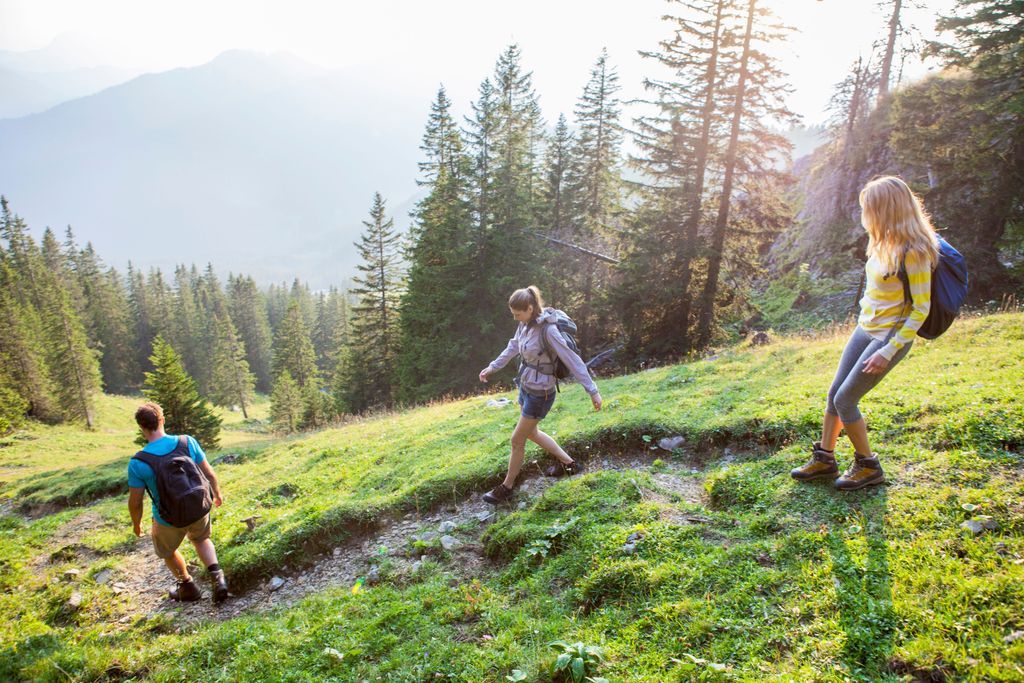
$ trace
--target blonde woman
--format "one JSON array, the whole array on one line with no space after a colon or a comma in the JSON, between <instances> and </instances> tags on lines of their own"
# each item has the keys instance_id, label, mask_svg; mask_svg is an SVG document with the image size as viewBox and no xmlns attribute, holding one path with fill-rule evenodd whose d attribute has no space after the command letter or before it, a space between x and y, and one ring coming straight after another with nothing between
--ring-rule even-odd
<instances>
[{"instance_id":1,"label":"blonde woman","mask_svg":"<svg viewBox=\"0 0 1024 683\"><path fill-rule=\"evenodd\" d=\"M578 466L553 438L539 429L539 423L551 409L557 393L557 380L555 374L555 365L560 359L590 396L595 410L601 410L602 402L600 394L584 362L568 345L555 323L557 316L554 308L545 308L540 290L535 286L514 291L508 302L511 313L518 324L515 334L509 341L505 350L479 374L480 381L486 383L488 376L504 367L517 355L523 360L518 380L521 414L511 437L511 450L507 475L503 482L483 496L486 503L495 504L506 500L513 495L515 483L523 462L526 441L531 440L553 456L557 462L545 472L551 477L577 473Z\"/></svg>"},{"instance_id":2,"label":"blonde woman","mask_svg":"<svg viewBox=\"0 0 1024 683\"><path fill-rule=\"evenodd\" d=\"M820 441L813 444L811 462L790 472L795 479L806 480L838 476L838 468L834 452L839 433L844 427L855 451L853 465L834 481L838 490L854 490L884 482L884 474L877 455L871 451L865 421L858 408L859 400L880 382L885 375L907 355L919 329L928 316L931 304L931 278L939 257L939 240L920 200L900 178L887 176L869 182L860 193L861 221L869 237L865 270L865 293L860 302L858 324L843 351L835 377L829 390ZM904 267L910 296L908 301L901 272Z\"/></svg>"}]
</instances>

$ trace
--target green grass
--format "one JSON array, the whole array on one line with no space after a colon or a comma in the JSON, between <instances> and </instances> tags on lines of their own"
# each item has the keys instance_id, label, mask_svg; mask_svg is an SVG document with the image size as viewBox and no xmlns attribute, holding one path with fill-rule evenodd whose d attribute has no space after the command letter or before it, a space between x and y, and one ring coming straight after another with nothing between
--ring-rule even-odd
<instances>
[{"instance_id":1,"label":"green grass","mask_svg":"<svg viewBox=\"0 0 1024 683\"><path fill-rule=\"evenodd\" d=\"M164 619L143 619L126 630L112 627L118 606L106 587L83 582L83 608L67 610L68 584L51 582L65 569L54 534L88 515L103 521L79 543L96 555L90 570L116 563L131 538L122 496L30 521L7 515L0 526L0 611L16 616L0 625L0 678L71 679L500 681L519 668L533 681L547 680L553 639L601 645L609 661L600 674L614 681L764 680L877 681L942 674L953 680L1021 680L1024 676L1024 639L1007 645L1002 639L1024 622L1024 502L1024 409L1019 397L1024 381L1024 314L963 319L936 343L917 342L909 357L862 406L892 485L841 496L826 485L798 485L788 477L819 424L823 397L845 338L785 339L764 348L731 348L714 358L599 382L607 406L595 414L579 387L566 388L544 426L576 455L642 451L657 436L681 433L688 439L684 461L668 456L656 470L687 474L693 464L707 466L705 505L678 500L660 486L647 472L602 472L561 482L524 510L506 515L488 529L482 543L492 563L477 582L461 582L435 561L417 576L396 575L358 596L342 591L314 596L292 609L172 631ZM287 565L294 569L355 534L383 513L431 509L497 481L503 471L514 409L487 409L479 397L363 420L318 433L274 440L243 450L241 463L217 466L227 500L215 517L214 540L236 586L250 586ZM45 483L29 494L40 505L92 500L98 467L123 468L133 431L129 422L119 437L71 452L61 451L74 432L33 426L34 439L0 450L3 468L30 443L41 462L33 475L8 479L5 496ZM991 514L1001 528L976 537L965 534L959 523L976 514ZM632 532L643 533L635 554L625 555L621 545ZM553 538L547 558L529 553L530 543ZM249 532L240 520L256 512L263 523ZM554 538L550 530L574 516L579 520ZM733 463L717 458L726 446L741 454ZM39 566L31 558L56 552L57 559ZM699 523L679 522L679 514L696 515ZM343 654L341 661L323 653L327 646Z\"/></svg>"}]
</instances>

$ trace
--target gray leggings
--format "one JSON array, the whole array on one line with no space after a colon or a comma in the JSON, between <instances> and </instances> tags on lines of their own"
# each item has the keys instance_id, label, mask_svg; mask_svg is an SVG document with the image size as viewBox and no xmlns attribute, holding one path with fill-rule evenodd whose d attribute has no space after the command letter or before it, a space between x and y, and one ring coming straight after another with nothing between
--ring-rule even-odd
<instances>
[{"instance_id":1,"label":"gray leggings","mask_svg":"<svg viewBox=\"0 0 1024 683\"><path fill-rule=\"evenodd\" d=\"M884 341L877 341L866 332L858 325L844 348L835 377L829 390L826 411L830 414L839 416L845 425L863 419L858 407L859 400L880 382L883 377L896 366L909 351L912 343L908 343L895 354L884 372L877 374L868 374L863 371L863 363L873 354L885 345L895 331L895 328Z\"/></svg>"}]
</instances>

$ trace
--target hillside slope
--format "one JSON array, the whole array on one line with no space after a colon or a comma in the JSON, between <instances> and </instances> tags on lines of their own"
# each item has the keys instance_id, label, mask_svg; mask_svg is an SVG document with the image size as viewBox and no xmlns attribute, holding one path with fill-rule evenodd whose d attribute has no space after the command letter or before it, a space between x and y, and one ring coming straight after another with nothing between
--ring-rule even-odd
<instances>
[{"instance_id":1,"label":"hillside slope","mask_svg":"<svg viewBox=\"0 0 1024 683\"><path fill-rule=\"evenodd\" d=\"M556 653L546 645L558 639L600 646L607 661L595 674L616 681L763 680L1022 680L1024 671L1024 424L1024 315L1016 313L961 320L940 341L923 342L863 406L891 484L840 496L827 484L797 485L787 471L804 460L846 331L821 339L789 338L763 348L734 348L707 360L601 381L607 409L593 414L580 388L566 387L545 426L589 466L586 474L549 486L534 481L516 504L478 521L460 511L477 509L478 493L501 477L515 408L489 408L480 396L369 419L310 435L249 446L217 466L228 500L215 517L214 538L241 603L254 604L272 575L303 585L339 556L380 579L354 592L344 573L300 602L215 612L205 602L185 610L139 608L140 598L108 578L128 574L130 558L145 557L146 544L131 537L122 495L28 521L13 513L2 516L0 610L15 617L0 624L0 678L47 680L240 680L545 681ZM64 477L40 488L23 479L11 480L1 494L9 505L28 495L36 505L60 504L100 467L118 467L84 451L67 457ZM451 519L462 547L440 548L437 522ZM649 450L661 436L685 435L685 446L671 452ZM984 514L998 528L975 535L960 524ZM3 468L27 445L16 441L0 451ZM241 521L254 513L262 516L251 531ZM32 446L42 451L48 435L40 433Z\"/></svg>"}]
</instances>

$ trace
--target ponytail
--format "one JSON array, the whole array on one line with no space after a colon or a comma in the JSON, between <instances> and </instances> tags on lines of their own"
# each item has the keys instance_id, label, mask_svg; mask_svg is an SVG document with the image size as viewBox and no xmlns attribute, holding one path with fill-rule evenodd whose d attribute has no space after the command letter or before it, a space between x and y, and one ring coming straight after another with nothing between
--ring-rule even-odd
<instances>
[{"instance_id":1,"label":"ponytail","mask_svg":"<svg viewBox=\"0 0 1024 683\"><path fill-rule=\"evenodd\" d=\"M510 297L508 303L510 308L517 311L528 311L532 305L534 311L534 317L539 316L544 308L544 302L540 290L536 285L531 285L526 288L516 290Z\"/></svg>"}]
</instances>

